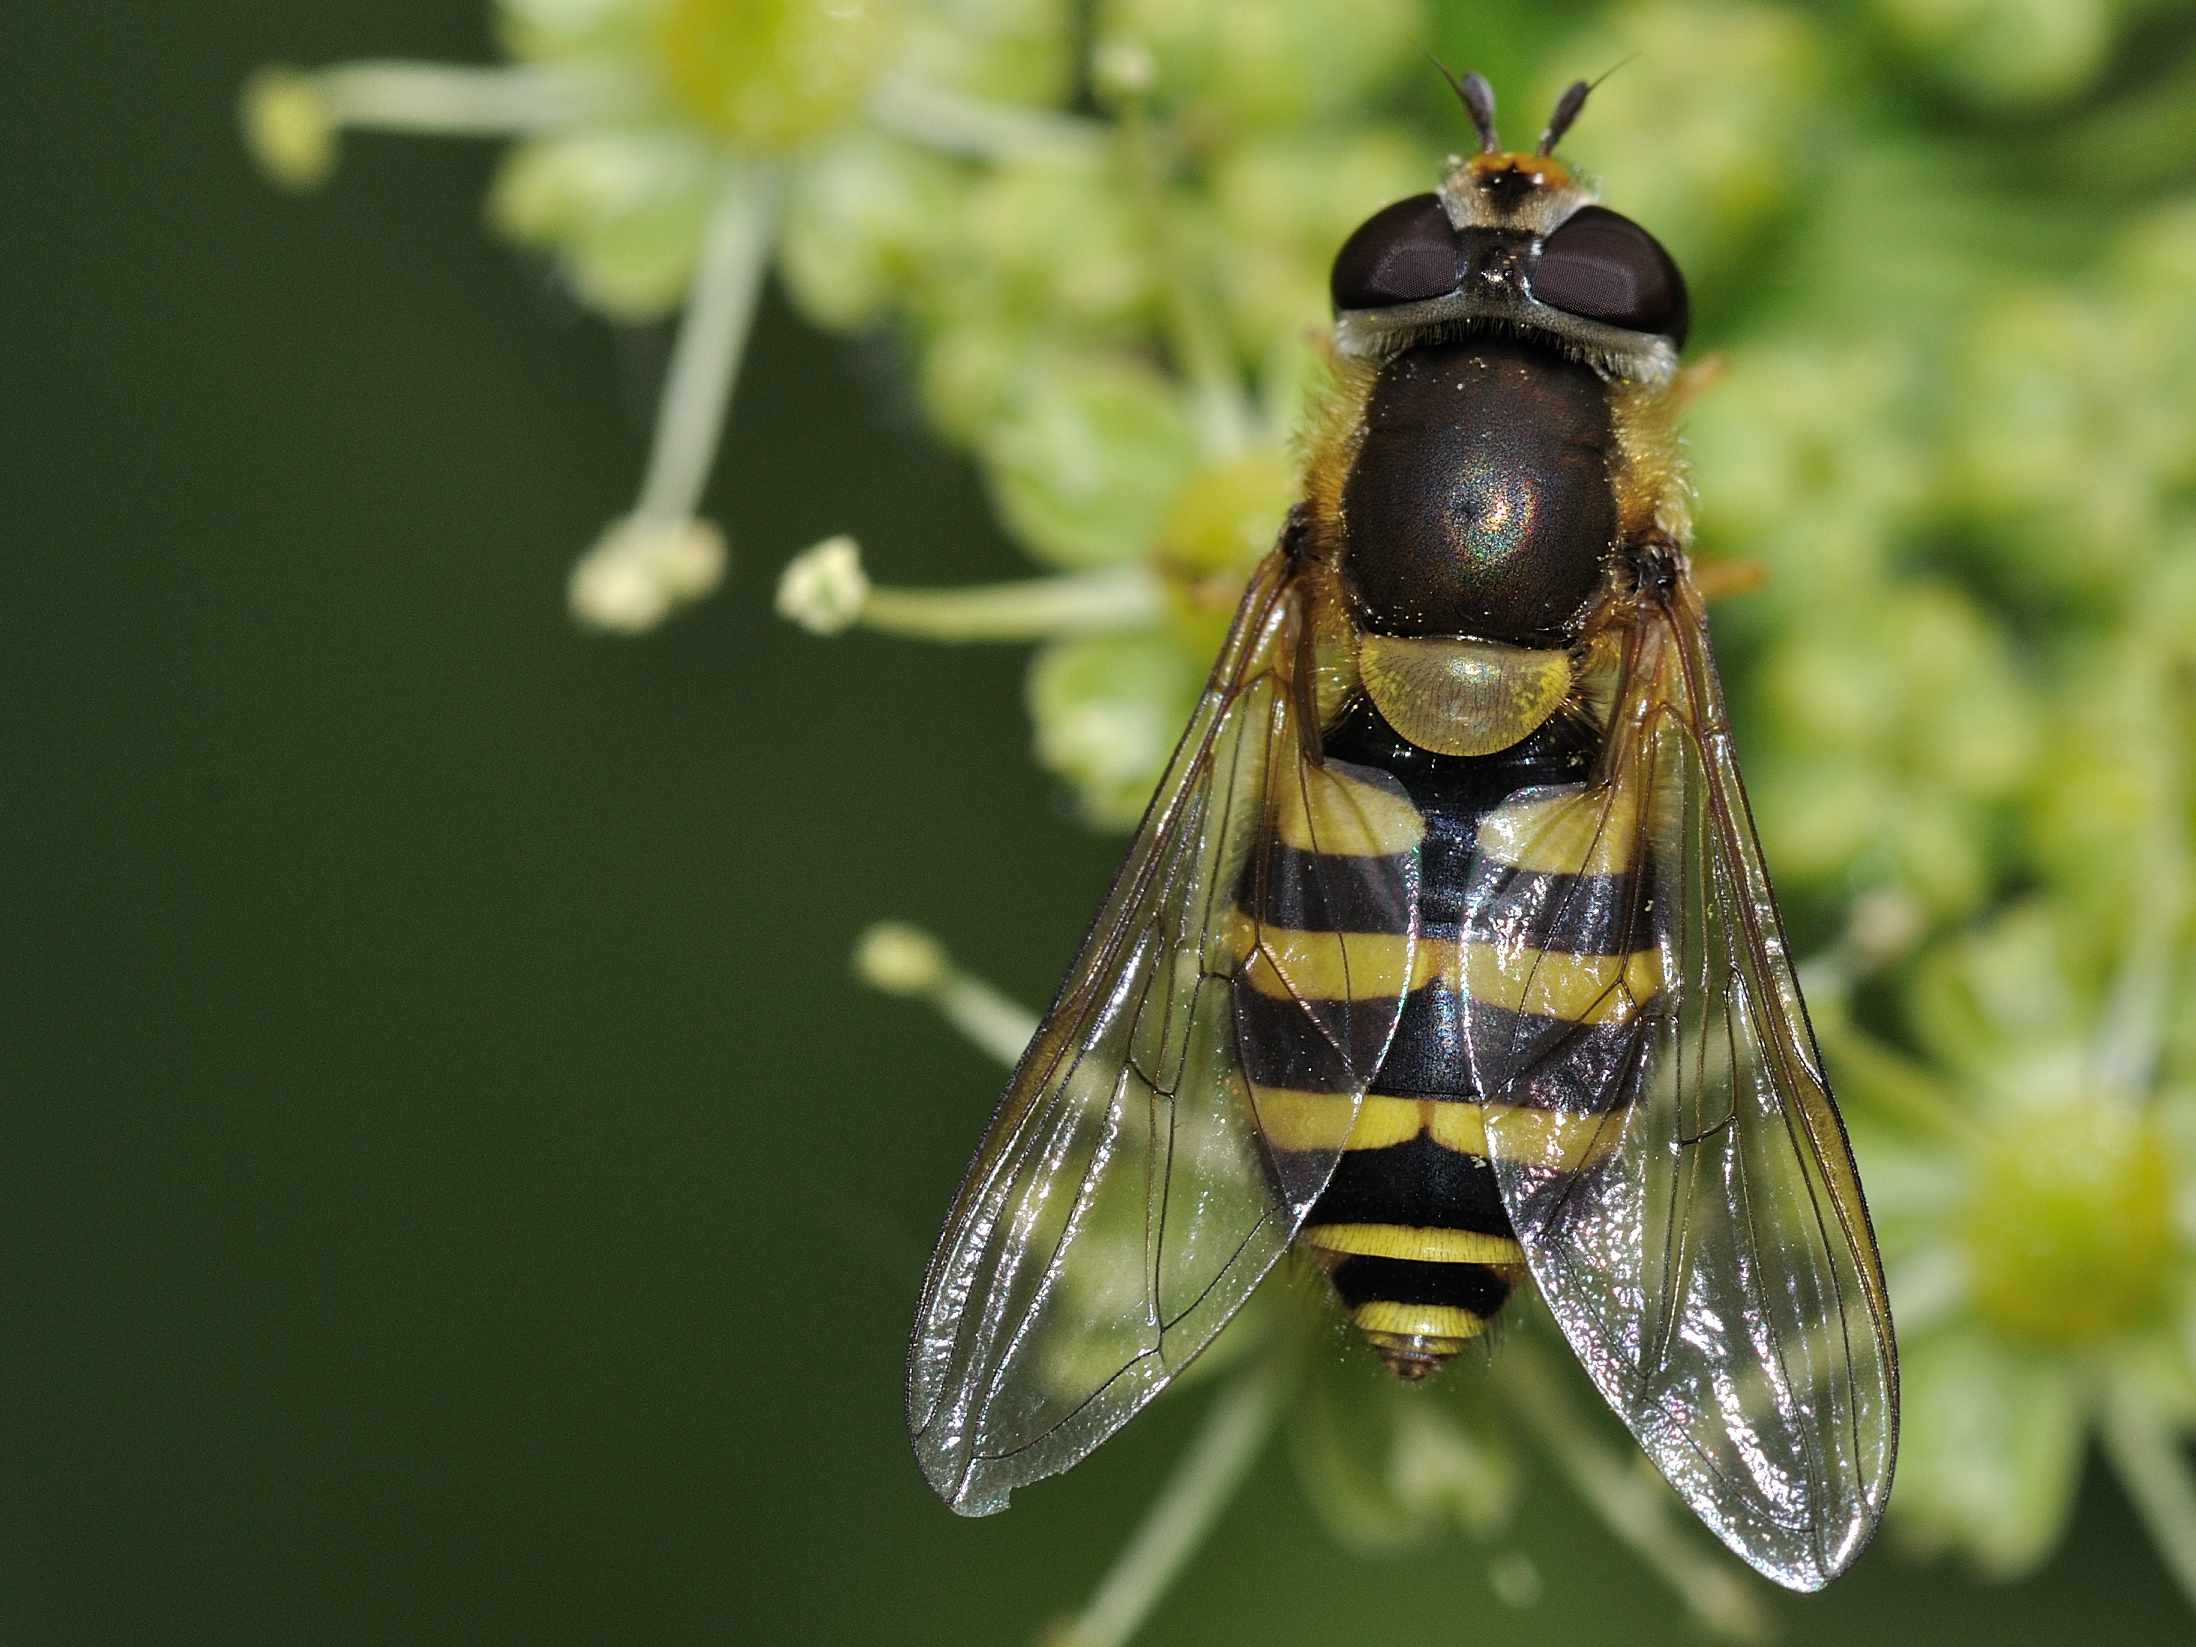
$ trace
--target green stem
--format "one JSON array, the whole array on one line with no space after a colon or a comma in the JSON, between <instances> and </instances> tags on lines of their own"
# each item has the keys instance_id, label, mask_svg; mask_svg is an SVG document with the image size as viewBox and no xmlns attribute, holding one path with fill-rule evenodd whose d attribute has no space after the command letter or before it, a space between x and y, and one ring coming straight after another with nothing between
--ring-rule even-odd
<instances>
[{"instance_id":1,"label":"green stem","mask_svg":"<svg viewBox=\"0 0 2196 1647\"><path fill-rule=\"evenodd\" d=\"M1510 1336L1496 1365L1506 1403L1526 1421L1577 1491L1611 1531L1675 1591L1704 1627L1736 1641L1760 1641L1770 1633L1770 1620L1747 1580L1721 1553L1712 1555L1699 1548L1671 1513L1676 1501L1664 1483L1641 1470L1636 1459L1614 1455L1595 1440L1587 1419L1562 1390L1570 1369L1558 1367L1521 1333Z\"/></svg>"},{"instance_id":2,"label":"green stem","mask_svg":"<svg viewBox=\"0 0 2196 1647\"><path fill-rule=\"evenodd\" d=\"M2104 1009L2094 1060L2097 1078L2104 1089L2136 1097L2151 1091L2173 1009L2175 973L2189 899L2188 848L2177 826L2183 815L2184 769L2178 746L2170 737L2155 744L2152 756L2164 766L2158 802L2145 842L2145 866L2131 917L2133 925L2120 967Z\"/></svg>"},{"instance_id":3,"label":"green stem","mask_svg":"<svg viewBox=\"0 0 2196 1647\"><path fill-rule=\"evenodd\" d=\"M1103 123L1054 110L964 97L915 81L892 77L881 83L868 104L871 118L886 131L915 143L948 153L976 159L999 160L1048 149L1092 150L1108 131Z\"/></svg>"},{"instance_id":4,"label":"green stem","mask_svg":"<svg viewBox=\"0 0 2196 1647\"><path fill-rule=\"evenodd\" d=\"M2181 183L2196 152L2196 59L2185 57L2181 67L2134 95L2107 103L2102 110L2066 131L2052 132L2048 142L2039 145L2039 159L2057 177L2078 180L2081 187L2132 196L2163 185Z\"/></svg>"},{"instance_id":5,"label":"green stem","mask_svg":"<svg viewBox=\"0 0 2196 1647\"><path fill-rule=\"evenodd\" d=\"M2175 1580L2192 1607L2196 1607L2196 1472L2190 1469L2184 1438L2159 1416L2124 1373L2108 1381L2100 1426L2105 1453Z\"/></svg>"},{"instance_id":6,"label":"green stem","mask_svg":"<svg viewBox=\"0 0 2196 1647\"><path fill-rule=\"evenodd\" d=\"M982 980L953 967L930 997L946 1020L980 1049L1010 1068L1015 1067L1039 1025L1037 1014Z\"/></svg>"},{"instance_id":7,"label":"green stem","mask_svg":"<svg viewBox=\"0 0 2196 1647\"><path fill-rule=\"evenodd\" d=\"M1982 1132L1949 1089L1921 1064L1855 1025L1848 1006L1854 968L1844 951L1835 947L1799 967L1810 1006L1814 1006L1814 1029L1828 1053L1825 1061L1838 1077L1838 1087L1849 1103L1855 1098L1889 1116L1952 1144L1975 1144Z\"/></svg>"},{"instance_id":8,"label":"green stem","mask_svg":"<svg viewBox=\"0 0 2196 1647\"><path fill-rule=\"evenodd\" d=\"M587 119L611 117L639 106L638 93L614 75L530 66L476 66L375 59L336 65L313 76L335 119L346 126L433 135L511 136L565 127Z\"/></svg>"},{"instance_id":9,"label":"green stem","mask_svg":"<svg viewBox=\"0 0 2196 1647\"><path fill-rule=\"evenodd\" d=\"M707 234L700 263L682 317L658 411L653 447L634 513L636 519L678 523L695 515L714 459L756 309L771 242L778 190L775 177L747 175L730 180Z\"/></svg>"},{"instance_id":10,"label":"green stem","mask_svg":"<svg viewBox=\"0 0 2196 1647\"><path fill-rule=\"evenodd\" d=\"M1124 1647L1206 1536L1273 1432L1288 1381L1286 1357L1268 1355L1251 1364L1220 1393L1196 1441L1180 1459L1161 1494L1080 1615L1053 1638L1056 1647Z\"/></svg>"},{"instance_id":11,"label":"green stem","mask_svg":"<svg viewBox=\"0 0 2196 1647\"><path fill-rule=\"evenodd\" d=\"M1839 1035L1840 1054L1850 1074L1856 1066L1865 1072L1861 1078L1880 1105L1924 1129L1946 1139L1973 1143L1981 1134L1973 1118L1919 1065L1906 1059L1862 1031L1848 1028Z\"/></svg>"},{"instance_id":12,"label":"green stem","mask_svg":"<svg viewBox=\"0 0 2196 1647\"><path fill-rule=\"evenodd\" d=\"M1141 568L1108 568L1080 574L938 590L872 587L863 600L858 621L864 627L905 637L947 642L1037 640L1067 634L1149 627L1163 614L1159 588Z\"/></svg>"},{"instance_id":13,"label":"green stem","mask_svg":"<svg viewBox=\"0 0 2196 1647\"><path fill-rule=\"evenodd\" d=\"M1897 1322L1900 1332L1916 1338L1945 1320L1969 1300L1966 1265L1956 1250L1934 1246L1894 1267L1887 1281L1889 1293L1897 1300Z\"/></svg>"}]
</instances>

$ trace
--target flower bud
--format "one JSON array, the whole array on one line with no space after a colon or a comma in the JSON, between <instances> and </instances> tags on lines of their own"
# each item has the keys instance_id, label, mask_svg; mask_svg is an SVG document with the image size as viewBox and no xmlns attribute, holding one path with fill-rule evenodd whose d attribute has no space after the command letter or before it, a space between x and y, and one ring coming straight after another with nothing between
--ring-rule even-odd
<instances>
[{"instance_id":1,"label":"flower bud","mask_svg":"<svg viewBox=\"0 0 2196 1647\"><path fill-rule=\"evenodd\" d=\"M639 634L654 628L675 610L711 592L722 580L728 557L722 536L712 524L699 520L668 522L629 518L613 524L572 569L568 585L568 605L574 617L587 626L612 633Z\"/></svg>"},{"instance_id":2,"label":"flower bud","mask_svg":"<svg viewBox=\"0 0 2196 1647\"><path fill-rule=\"evenodd\" d=\"M862 565L859 542L851 535L839 534L819 542L790 561L779 579L775 603L778 614L812 633L824 636L841 634L856 622L869 595L870 583Z\"/></svg>"},{"instance_id":3,"label":"flower bud","mask_svg":"<svg viewBox=\"0 0 2196 1647\"><path fill-rule=\"evenodd\" d=\"M319 187L332 175L337 159L337 119L316 78L288 67L267 67L248 78L240 98L239 116L246 146L265 176L279 187L302 193Z\"/></svg>"}]
</instances>

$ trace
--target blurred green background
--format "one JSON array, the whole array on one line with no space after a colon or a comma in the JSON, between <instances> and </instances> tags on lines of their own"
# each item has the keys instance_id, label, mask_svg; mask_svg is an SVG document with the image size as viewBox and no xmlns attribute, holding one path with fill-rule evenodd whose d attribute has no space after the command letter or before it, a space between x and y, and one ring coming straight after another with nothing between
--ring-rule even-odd
<instances>
[{"instance_id":1,"label":"blurred green background","mask_svg":"<svg viewBox=\"0 0 2196 1647\"><path fill-rule=\"evenodd\" d=\"M913 917L1022 999L1049 993L1116 856L1029 761L1020 654L849 637L826 647L770 615L768 582L786 551L833 531L915 546L940 582L1021 574L968 466L925 434L891 348L823 341L769 301L708 501L736 556L727 593L639 645L584 636L561 606L563 569L629 490L666 344L659 332L612 333L478 227L489 151L359 138L331 190L303 203L270 192L236 144L234 88L270 56L311 63L371 50L472 61L492 53L481 7L412 0L152 8L88 0L11 19L8 297L14 541L30 579L8 599L11 931L0 1367L0 1636L20 1643L227 1640L1022 1642L1096 1580L1190 1430L1202 1395L1165 1403L1081 1469L978 1525L944 1512L907 1458L899 1393L907 1319L937 1218L994 1097L999 1071L927 1016L864 993L844 961L851 938L880 915ZM1276 1451L1141 1640L1328 1644L1379 1635L1539 1642L1692 1640L1675 1603L1549 1478L1534 1480L1516 1538L1550 1582L1539 1604L1513 1613L1491 1599L1484 1554L1458 1540L1387 1562L1338 1552ZM1878 1552L1823 1597L1774 1602L1788 1641L2186 1641L2189 1620L2114 1488L2092 1470L2070 1539L2035 1579L1998 1587Z\"/></svg>"}]
</instances>

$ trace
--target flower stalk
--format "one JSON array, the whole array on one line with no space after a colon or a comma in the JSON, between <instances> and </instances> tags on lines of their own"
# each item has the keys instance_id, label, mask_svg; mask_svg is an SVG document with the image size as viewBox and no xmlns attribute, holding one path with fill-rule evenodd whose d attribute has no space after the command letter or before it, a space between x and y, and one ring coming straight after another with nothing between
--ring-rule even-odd
<instances>
[{"instance_id":1,"label":"flower stalk","mask_svg":"<svg viewBox=\"0 0 2196 1647\"><path fill-rule=\"evenodd\" d=\"M895 636L938 642L1025 642L1073 634L1140 629L1156 623L1164 612L1160 589L1142 567L1101 568L1084 573L945 589L881 588L868 580L857 540L843 533L820 542L790 562L780 578L776 603L779 614L817 635L837 635L855 626Z\"/></svg>"},{"instance_id":2,"label":"flower stalk","mask_svg":"<svg viewBox=\"0 0 2196 1647\"><path fill-rule=\"evenodd\" d=\"M2170 740L2161 741L2153 755L2164 768L2164 782L2143 843L2146 865L2143 896L2134 909L2118 971L2104 1007L2095 1058L2095 1076L2106 1090L2135 1095L2152 1088L2173 1007L2175 974L2182 960L2177 951L2189 909L2189 849L2179 832L2178 821L2183 815L2183 752Z\"/></svg>"},{"instance_id":3,"label":"flower stalk","mask_svg":"<svg viewBox=\"0 0 2196 1647\"><path fill-rule=\"evenodd\" d=\"M1521 1417L1582 1498L1612 1532L1668 1584L1703 1625L1720 1636L1739 1642L1760 1642L1770 1634L1770 1620L1750 1582L1727 1557L1698 1546L1688 1530L1680 1527L1672 1513L1675 1502L1666 1485L1635 1457L1620 1458L1598 1443L1584 1415L1561 1391L1566 1374L1522 1334L1512 1334L1494 1365L1505 1403Z\"/></svg>"},{"instance_id":4,"label":"flower stalk","mask_svg":"<svg viewBox=\"0 0 2196 1647\"><path fill-rule=\"evenodd\" d=\"M2173 1425L2161 1418L2130 1376L2120 1375L2108 1380L2100 1418L2100 1435L2104 1452L2173 1578L2192 1607L2196 1607L2196 1471L2191 1468L2184 1441Z\"/></svg>"},{"instance_id":5,"label":"flower stalk","mask_svg":"<svg viewBox=\"0 0 2196 1647\"><path fill-rule=\"evenodd\" d=\"M777 191L775 176L765 172L728 177L704 243L702 259L680 324L659 407L649 461L634 510L612 524L573 568L567 601L576 619L598 630L631 635L651 630L675 610L713 591L722 579L727 557L721 533L698 515L753 322L770 250Z\"/></svg>"},{"instance_id":6,"label":"flower stalk","mask_svg":"<svg viewBox=\"0 0 2196 1647\"><path fill-rule=\"evenodd\" d=\"M1292 1381L1292 1363L1284 1356L1259 1357L1222 1387L1201 1431L1177 1462L1164 1488L1078 1617L1048 1637L1047 1647L1124 1647L1147 1618L1214 1525L1273 1434Z\"/></svg>"},{"instance_id":7,"label":"flower stalk","mask_svg":"<svg viewBox=\"0 0 2196 1647\"><path fill-rule=\"evenodd\" d=\"M468 65L395 60L362 60L326 68L311 76L335 122L347 127L424 135L465 136L518 136L621 116L643 106L638 86L603 70L532 64Z\"/></svg>"},{"instance_id":8,"label":"flower stalk","mask_svg":"<svg viewBox=\"0 0 2196 1647\"><path fill-rule=\"evenodd\" d=\"M776 177L765 170L730 177L707 234L700 264L680 326L659 407L654 442L634 513L636 519L664 522L683 520L695 514L714 459L752 325L771 246L771 232L779 191Z\"/></svg>"},{"instance_id":9,"label":"flower stalk","mask_svg":"<svg viewBox=\"0 0 2196 1647\"><path fill-rule=\"evenodd\" d=\"M881 129L936 152L981 160L1003 160L1046 150L1091 151L1109 134L1102 123L1050 109L994 102L954 93L901 76L888 76L880 82L867 105L871 120Z\"/></svg>"},{"instance_id":10,"label":"flower stalk","mask_svg":"<svg viewBox=\"0 0 2196 1647\"><path fill-rule=\"evenodd\" d=\"M1019 1060L1037 1026L1037 1016L989 984L959 968L933 934L907 923L882 921L868 929L857 942L853 966L859 979L884 993L925 1000L974 1045L1011 1069Z\"/></svg>"}]
</instances>

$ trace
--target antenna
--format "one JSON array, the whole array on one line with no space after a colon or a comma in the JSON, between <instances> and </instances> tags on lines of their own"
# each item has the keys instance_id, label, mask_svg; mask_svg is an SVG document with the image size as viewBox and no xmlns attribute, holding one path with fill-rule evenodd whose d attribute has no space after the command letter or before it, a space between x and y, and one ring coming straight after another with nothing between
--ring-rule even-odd
<instances>
[{"instance_id":1,"label":"antenna","mask_svg":"<svg viewBox=\"0 0 2196 1647\"><path fill-rule=\"evenodd\" d=\"M1481 152L1490 153L1497 151L1499 143L1495 125L1495 97L1490 83L1477 72L1469 72L1460 79L1436 59L1436 64L1470 117L1481 142Z\"/></svg>"},{"instance_id":2,"label":"antenna","mask_svg":"<svg viewBox=\"0 0 2196 1647\"><path fill-rule=\"evenodd\" d=\"M1543 156L1549 155L1575 121L1592 91L1637 56L1636 52L1628 55L1592 81L1574 81L1559 97L1538 145L1537 153Z\"/></svg>"},{"instance_id":3,"label":"antenna","mask_svg":"<svg viewBox=\"0 0 2196 1647\"><path fill-rule=\"evenodd\" d=\"M1560 96L1539 141L1537 153L1543 156L1549 155L1581 111L1593 87L1592 83L1580 79L1570 84Z\"/></svg>"}]
</instances>

